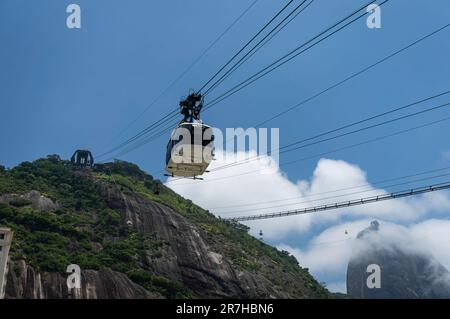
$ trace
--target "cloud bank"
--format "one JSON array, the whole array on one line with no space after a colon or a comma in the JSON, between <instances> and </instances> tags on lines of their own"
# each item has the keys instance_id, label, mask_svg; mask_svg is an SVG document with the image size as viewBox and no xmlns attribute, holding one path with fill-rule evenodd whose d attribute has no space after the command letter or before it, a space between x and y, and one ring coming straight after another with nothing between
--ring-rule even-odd
<instances>
[{"instance_id":1,"label":"cloud bank","mask_svg":"<svg viewBox=\"0 0 450 319\"><path fill-rule=\"evenodd\" d=\"M386 239L416 250L427 251L450 270L450 221L445 219L450 211L450 199L449 192L443 191L419 196L312 214L246 222L254 236L258 237L259 230L264 230L264 239L296 256L303 267L308 267L313 275L320 281L325 281L330 290L345 292L345 280L347 264L354 249L353 242L358 232L367 227L374 218L381 221ZM344 161L323 158L319 160L310 178L293 182L279 168L274 162L255 161L221 170L214 171L216 168L256 156L254 152L222 155L220 161L214 161L210 166L211 173L206 174L203 181L181 180L169 179L166 185L178 193L221 217L241 216L282 211L338 202L388 193L385 189L370 184L367 179L367 173L358 166ZM393 188L401 190L411 187L406 184ZM384 186L403 182L402 181L384 184ZM433 183L433 181L424 181L419 184Z\"/></svg>"},{"instance_id":2,"label":"cloud bank","mask_svg":"<svg viewBox=\"0 0 450 319\"><path fill-rule=\"evenodd\" d=\"M226 154L221 161L214 161L210 166L211 173L205 174L203 181L179 180L169 179L167 185L181 195L190 199L218 216L225 217L242 216L291 210L371 196L386 194L386 190L372 186L367 179L367 174L359 167L341 160L323 159L319 160L310 180L300 180L293 184L274 162L255 161L221 170L213 171L218 167L256 156L255 152L250 153ZM275 219L246 222L254 234L264 229L265 238L272 240L279 240L291 234L309 231L312 225L329 225L338 223L347 218L379 218L390 222L410 223L421 219L430 212L443 213L450 210L450 198L446 192L437 192L415 197L395 200L313 214L293 216ZM409 185L395 187L400 190L409 187Z\"/></svg>"},{"instance_id":3,"label":"cloud bank","mask_svg":"<svg viewBox=\"0 0 450 319\"><path fill-rule=\"evenodd\" d=\"M278 249L288 251L295 256L303 267L308 267L317 278L337 278L344 280L349 260L353 253L369 248L358 243L355 239L358 232L368 227L370 223L369 219L346 223L343 223L329 228L313 238L304 249L297 248L283 244L278 245ZM373 238L372 243L381 240L379 244L388 249L397 246L405 252L417 254L431 255L450 271L450 219L431 219L407 226L382 221L380 227L379 238ZM345 281L330 282L328 288L333 291L345 292Z\"/></svg>"}]
</instances>

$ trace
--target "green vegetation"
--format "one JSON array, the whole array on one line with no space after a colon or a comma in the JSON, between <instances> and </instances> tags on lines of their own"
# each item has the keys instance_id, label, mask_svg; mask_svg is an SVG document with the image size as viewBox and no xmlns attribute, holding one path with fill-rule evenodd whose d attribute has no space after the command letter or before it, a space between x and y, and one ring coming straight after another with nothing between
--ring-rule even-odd
<instances>
[{"instance_id":1,"label":"green vegetation","mask_svg":"<svg viewBox=\"0 0 450 319\"><path fill-rule=\"evenodd\" d=\"M7 171L0 172L0 194L17 193L21 194L34 190L38 190L43 195L53 200L62 203L64 207L74 209L77 211L85 210L100 209L105 207L104 203L97 193L94 183L90 182L82 172L74 172L67 162L62 161L57 155L52 155L44 159L40 159L32 163L28 162L21 163L19 166Z\"/></svg>"},{"instance_id":2,"label":"green vegetation","mask_svg":"<svg viewBox=\"0 0 450 319\"><path fill-rule=\"evenodd\" d=\"M74 263L85 269L99 269L103 267L109 267L118 271L125 272L134 267L138 267L140 261L147 247L157 247L157 241L153 238L145 238L123 227L114 228L110 224L106 224L101 218L99 222L90 221L90 226L96 231L90 232L80 225L87 225L85 219L67 211L49 212L33 210L28 208L20 210L0 203L0 225L13 228L15 235L11 252L13 259L25 259L30 264L44 271L65 273L66 267L70 264ZM99 213L109 217L104 220L110 220L115 217L110 210Z\"/></svg>"},{"instance_id":3,"label":"green vegetation","mask_svg":"<svg viewBox=\"0 0 450 319\"><path fill-rule=\"evenodd\" d=\"M141 269L135 269L128 272L127 274L129 278L151 291L160 293L162 295L172 298L182 299L185 298L191 298L192 296L188 290L180 283L173 281L161 276L156 276L149 272Z\"/></svg>"},{"instance_id":4,"label":"green vegetation","mask_svg":"<svg viewBox=\"0 0 450 319\"><path fill-rule=\"evenodd\" d=\"M238 268L251 272L258 272L276 282L273 272L288 272L303 279L311 290L316 291L318 296L329 297L328 292L318 284L306 269L302 269L294 257L267 245L248 234L248 228L241 224L231 224L220 219L164 186L157 180L141 171L136 165L120 161L99 165L93 170L77 170L57 156L53 155L33 162L25 162L10 170L0 167L0 196L4 194L23 194L35 190L58 204L59 209L55 211L44 211L32 208L30 202L19 197L7 204L0 204L0 225L12 228L16 234L11 253L14 260L24 259L31 265L43 271L65 273L67 265L74 263L79 265L83 269L99 269L106 267L127 274L130 279L151 291L159 293L169 298L188 298L193 296L183 284L152 273L147 264L149 258L162 258L167 243L159 239L154 235L142 236L126 225L119 212L108 207L98 190L99 182L119 188L123 194L134 194L165 205L174 209L199 228L213 250L221 251Z\"/></svg>"},{"instance_id":5,"label":"green vegetation","mask_svg":"<svg viewBox=\"0 0 450 319\"><path fill-rule=\"evenodd\" d=\"M33 209L29 207L31 202L18 198L6 204L0 204L0 226L12 228L15 234L10 256L15 260L25 259L29 264L43 271L65 273L68 264L77 264L83 269L92 269L96 270L107 267L127 274L132 269L139 270L147 252L151 252L153 256L157 256L160 249L166 244L152 236L142 236L124 226L119 213L107 207L104 201L98 194L95 183L86 172L73 170L66 162L62 161L56 156L51 156L46 159L41 159L31 163L26 162L10 170L0 170L0 194L22 194L35 190L61 204L61 209L53 212ZM174 283L163 277L154 277L151 282L146 281L146 287L153 291L161 293L167 297L184 296L188 295L182 284Z\"/></svg>"}]
</instances>

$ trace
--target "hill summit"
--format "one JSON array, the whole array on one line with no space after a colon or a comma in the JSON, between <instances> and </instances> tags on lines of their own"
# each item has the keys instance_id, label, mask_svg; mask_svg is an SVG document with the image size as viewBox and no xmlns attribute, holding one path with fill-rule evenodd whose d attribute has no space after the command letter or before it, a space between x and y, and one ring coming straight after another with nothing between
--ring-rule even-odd
<instances>
[{"instance_id":1,"label":"hill summit","mask_svg":"<svg viewBox=\"0 0 450 319\"><path fill-rule=\"evenodd\" d=\"M348 295L355 298L376 299L423 299L450 298L450 272L430 254L415 247L413 242L400 242L398 234L392 234L376 221L372 221L371 225L359 233L356 240L356 245L349 263L347 271L347 291ZM367 269L368 265L378 265L380 270L379 287L369 287L366 282L369 275ZM394 235L394 240L389 237Z\"/></svg>"}]
</instances>

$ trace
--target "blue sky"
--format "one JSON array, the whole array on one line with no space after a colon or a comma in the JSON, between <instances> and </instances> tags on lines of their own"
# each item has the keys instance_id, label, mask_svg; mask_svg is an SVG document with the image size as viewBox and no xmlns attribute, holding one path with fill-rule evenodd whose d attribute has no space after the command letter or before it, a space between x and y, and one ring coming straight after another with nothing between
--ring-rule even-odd
<instances>
[{"instance_id":1,"label":"blue sky","mask_svg":"<svg viewBox=\"0 0 450 319\"><path fill-rule=\"evenodd\" d=\"M1 0L0 8L0 164L11 167L25 160L32 160L55 152L68 159L76 148L87 148L98 154L104 147L119 144L119 140L110 141L159 95L252 1L184 0L160 1L88 0L52 1ZM446 0L392 0L382 8L382 29L370 31L361 20L213 108L203 116L204 121L218 128L235 127L250 127L450 22L450 2ZM431 38L296 110L267 124L268 127L279 127L281 145L450 89L450 28ZM377 143L334 154L333 158L356 164L368 174L368 180L379 180L449 165L450 123L441 124ZM177 106L180 97L199 87L281 8L281 2L260 0L246 16L180 81L126 133L134 134ZM316 34L366 2L358 0L316 0L311 6L211 95L215 96ZM444 109L429 114L282 156L282 162L318 153L431 121L450 115L450 110ZM166 136L121 158L136 163L150 173L160 172L164 167ZM292 182L310 179L317 164L317 159L281 168ZM82 11L82 30L69 30L66 26L66 6L71 3L80 4ZM303 240L303 234L293 237L290 242ZM448 96L438 101L448 103Z\"/></svg>"}]
</instances>

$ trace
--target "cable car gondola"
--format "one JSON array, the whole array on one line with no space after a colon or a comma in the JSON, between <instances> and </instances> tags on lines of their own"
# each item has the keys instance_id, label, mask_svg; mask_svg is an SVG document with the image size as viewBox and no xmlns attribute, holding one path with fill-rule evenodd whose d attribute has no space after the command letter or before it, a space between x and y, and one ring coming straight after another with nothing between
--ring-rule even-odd
<instances>
[{"instance_id":1,"label":"cable car gondola","mask_svg":"<svg viewBox=\"0 0 450 319\"><path fill-rule=\"evenodd\" d=\"M199 116L203 105L203 99L201 95L196 93L192 93L184 100L180 102L180 108L184 118L180 123L173 131L170 139L167 145L166 160L166 170L170 176L176 176L193 178L195 179L205 173L213 158L214 138L211 127L202 123Z\"/></svg>"}]
</instances>

